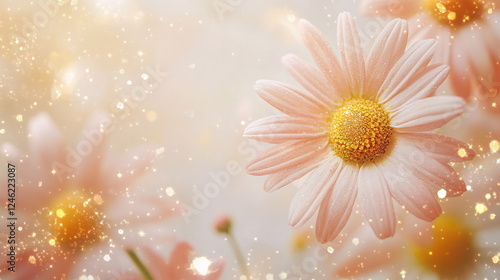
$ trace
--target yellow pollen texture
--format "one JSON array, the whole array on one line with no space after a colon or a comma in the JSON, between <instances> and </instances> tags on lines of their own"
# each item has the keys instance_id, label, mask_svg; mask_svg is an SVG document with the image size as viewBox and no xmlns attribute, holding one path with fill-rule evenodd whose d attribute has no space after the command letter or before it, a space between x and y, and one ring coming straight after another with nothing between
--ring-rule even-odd
<instances>
[{"instance_id":1,"label":"yellow pollen texture","mask_svg":"<svg viewBox=\"0 0 500 280\"><path fill-rule=\"evenodd\" d=\"M102 215L99 211L100 209L99 205L94 201L93 196L78 191L68 194L64 194L56 199L49 211L48 218L52 236L49 242L51 246L57 246L69 253L74 253L83 250L98 241L102 237L104 237Z\"/></svg>"},{"instance_id":2,"label":"yellow pollen texture","mask_svg":"<svg viewBox=\"0 0 500 280\"><path fill-rule=\"evenodd\" d=\"M474 250L473 237L471 231L458 219L452 216L444 214L433 223L432 234L432 241L427 246L415 246L414 254L417 260L424 268L437 274L443 279L462 279L461 275L466 269L469 264L473 263L472 259L474 255Z\"/></svg>"},{"instance_id":3,"label":"yellow pollen texture","mask_svg":"<svg viewBox=\"0 0 500 280\"><path fill-rule=\"evenodd\" d=\"M485 1L479 0L423 0L423 6L425 10L427 10L431 17L441 24L449 27L453 29L463 26L474 21L480 20L483 16L484 13Z\"/></svg>"},{"instance_id":4,"label":"yellow pollen texture","mask_svg":"<svg viewBox=\"0 0 500 280\"><path fill-rule=\"evenodd\" d=\"M390 125L389 115L381 105L374 101L358 98L348 100L340 107L334 111L329 121L329 129L328 133L330 145L337 156L341 157L344 161L356 163L362 163L372 161L385 153L387 148L391 141L393 129Z\"/></svg>"}]
</instances>

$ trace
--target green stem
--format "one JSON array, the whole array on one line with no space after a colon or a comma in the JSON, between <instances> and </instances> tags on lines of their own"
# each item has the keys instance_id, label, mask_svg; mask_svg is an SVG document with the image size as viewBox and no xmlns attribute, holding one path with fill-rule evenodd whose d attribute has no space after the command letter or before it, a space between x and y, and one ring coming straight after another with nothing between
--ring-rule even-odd
<instances>
[{"instance_id":1,"label":"green stem","mask_svg":"<svg viewBox=\"0 0 500 280\"><path fill-rule=\"evenodd\" d=\"M232 248L234 254L239 265L241 271L243 275L247 277L248 280L250 275L250 274L244 258L240 248L238 245L236 240L232 232L228 232L230 233L227 233L228 239Z\"/></svg>"},{"instance_id":2,"label":"green stem","mask_svg":"<svg viewBox=\"0 0 500 280\"><path fill-rule=\"evenodd\" d=\"M153 276L150 273L146 267L135 252L131 249L127 249L126 251L129 256L132 260L141 273L145 280L154 280Z\"/></svg>"}]
</instances>

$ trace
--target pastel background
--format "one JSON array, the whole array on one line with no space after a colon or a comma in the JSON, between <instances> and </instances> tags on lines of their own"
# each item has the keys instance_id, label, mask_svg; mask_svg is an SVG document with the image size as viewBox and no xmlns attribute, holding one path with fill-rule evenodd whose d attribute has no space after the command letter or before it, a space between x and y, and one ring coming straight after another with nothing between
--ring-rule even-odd
<instances>
[{"instance_id":1,"label":"pastel background","mask_svg":"<svg viewBox=\"0 0 500 280\"><path fill-rule=\"evenodd\" d=\"M105 131L106 139L99 157L107 168L101 176L112 179L118 190L111 211L123 216L119 222L110 226L107 232L125 240L121 245L94 252L84 263L75 265L66 279L131 279L138 271L125 253L125 248L134 248L140 253L143 246L153 249L167 261L175 245L182 240L191 244L198 256L206 256L210 261L224 260L222 279L240 279L241 272L227 237L214 231L214 221L222 215L228 215L233 223L233 232L254 279L334 279L344 259L353 258L363 262L375 258L381 259L380 267L352 277L366 279L407 278L438 279L411 259L412 250L399 231L393 239L382 242L374 239L357 208L343 233L333 242L323 245L316 241L311 223L301 229L288 226L288 206L297 187L288 187L269 194L262 189L264 178L246 175L245 165L268 146L242 137L243 130L249 122L278 112L259 98L252 88L257 79L277 80L297 85L281 64L281 57L289 52L313 62L298 35L297 22L299 18L307 18L335 45L337 15L344 10L355 15L364 48L369 49L375 37L388 20L363 17L359 12L359 1L261 1L237 0L171 1L136 0L54 1L4 1L0 5L0 135L2 143L10 143L26 154L30 154L30 122L43 114L50 117L61 132L66 144L62 148L77 149L81 132L94 114L105 114L114 128ZM458 199L441 199L444 213L456 213L474 229L477 246L474 255L473 275L478 278L497 279L500 270L499 169L500 115L484 109L487 104L471 102L465 114L439 131L472 145L478 155L473 162L454 166L462 174L471 190ZM146 172L132 182L119 179L131 169L112 169L122 156L135 148L140 146L152 159L139 170ZM2 166L11 161L19 167L18 181L26 180L17 192L18 199L28 199L35 184L26 181L32 171L28 166L34 155L17 162L3 155ZM394 243L407 245L402 257L380 258L378 248L361 254L360 248L390 247ZM22 279L2 268L1 279ZM22 212L26 205L19 204L19 223L30 212ZM452 94L446 83L438 90L438 94ZM6 180L7 170L0 170L2 182ZM6 190L1 190L1 200L7 201ZM6 218L6 211L0 210L2 217ZM0 257L3 262L5 247ZM2 235L1 244L6 245Z\"/></svg>"}]
</instances>

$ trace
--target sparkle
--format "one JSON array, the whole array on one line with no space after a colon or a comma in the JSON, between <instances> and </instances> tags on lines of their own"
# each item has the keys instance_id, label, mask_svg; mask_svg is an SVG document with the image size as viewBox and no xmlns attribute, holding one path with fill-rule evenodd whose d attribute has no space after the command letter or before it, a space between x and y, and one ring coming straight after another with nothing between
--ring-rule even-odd
<instances>
[{"instance_id":1,"label":"sparkle","mask_svg":"<svg viewBox=\"0 0 500 280\"><path fill-rule=\"evenodd\" d=\"M476 203L475 207L476 215L478 214L482 214L488 210L487 206L485 204L481 203Z\"/></svg>"},{"instance_id":2,"label":"sparkle","mask_svg":"<svg viewBox=\"0 0 500 280\"><path fill-rule=\"evenodd\" d=\"M104 202L102 197L100 196L102 195L96 194L93 198L95 203L98 205L104 204L102 203Z\"/></svg>"},{"instance_id":3,"label":"sparkle","mask_svg":"<svg viewBox=\"0 0 500 280\"><path fill-rule=\"evenodd\" d=\"M209 266L211 265L211 261L209 260L205 257L198 257L194 259L191 264L191 269L192 269L198 274L203 276L208 274L209 272Z\"/></svg>"},{"instance_id":4,"label":"sparkle","mask_svg":"<svg viewBox=\"0 0 500 280\"><path fill-rule=\"evenodd\" d=\"M327 252L331 254L334 252L334 248L330 246L327 248Z\"/></svg>"},{"instance_id":5,"label":"sparkle","mask_svg":"<svg viewBox=\"0 0 500 280\"><path fill-rule=\"evenodd\" d=\"M167 187L165 191L167 195L171 197L171 196L175 195L175 190L171 187Z\"/></svg>"},{"instance_id":6,"label":"sparkle","mask_svg":"<svg viewBox=\"0 0 500 280\"><path fill-rule=\"evenodd\" d=\"M121 110L124 109L125 105L124 107L124 103L120 102L117 102L115 106L116 108Z\"/></svg>"},{"instance_id":7,"label":"sparkle","mask_svg":"<svg viewBox=\"0 0 500 280\"><path fill-rule=\"evenodd\" d=\"M111 259L111 257L107 254L103 256L103 260L107 262L109 262Z\"/></svg>"},{"instance_id":8,"label":"sparkle","mask_svg":"<svg viewBox=\"0 0 500 280\"><path fill-rule=\"evenodd\" d=\"M444 189L440 189L437 193L438 197L441 198L445 198L447 193L448 192Z\"/></svg>"},{"instance_id":9,"label":"sparkle","mask_svg":"<svg viewBox=\"0 0 500 280\"><path fill-rule=\"evenodd\" d=\"M56 213L57 217L62 218L66 215L63 209L57 209Z\"/></svg>"},{"instance_id":10,"label":"sparkle","mask_svg":"<svg viewBox=\"0 0 500 280\"><path fill-rule=\"evenodd\" d=\"M497 140L492 140L489 144L490 149L492 153L496 153L500 148L500 142Z\"/></svg>"},{"instance_id":11,"label":"sparkle","mask_svg":"<svg viewBox=\"0 0 500 280\"><path fill-rule=\"evenodd\" d=\"M463 158L467 156L467 152L464 148L460 148L457 152L458 155Z\"/></svg>"},{"instance_id":12,"label":"sparkle","mask_svg":"<svg viewBox=\"0 0 500 280\"><path fill-rule=\"evenodd\" d=\"M102 221L102 217L98 210L98 206L91 197L87 196L84 192L78 191L68 193L64 193L54 199L53 206L50 208L55 210L49 211L48 220L53 238L48 243L52 245L57 245L67 252L73 253L82 250L98 241L105 236L102 229L105 225ZM54 213L57 215L50 215Z\"/></svg>"},{"instance_id":13,"label":"sparkle","mask_svg":"<svg viewBox=\"0 0 500 280\"><path fill-rule=\"evenodd\" d=\"M478 0L422 0L424 9L428 12L431 17L439 23L452 29L458 28L475 21L481 20L485 11L484 5L484 1ZM486 12L490 13L490 9Z\"/></svg>"},{"instance_id":14,"label":"sparkle","mask_svg":"<svg viewBox=\"0 0 500 280\"><path fill-rule=\"evenodd\" d=\"M28 259L29 263L34 264L36 264L36 258L34 256L30 256Z\"/></svg>"},{"instance_id":15,"label":"sparkle","mask_svg":"<svg viewBox=\"0 0 500 280\"><path fill-rule=\"evenodd\" d=\"M401 278L404 279L406 278L406 272L404 269L400 271Z\"/></svg>"},{"instance_id":16,"label":"sparkle","mask_svg":"<svg viewBox=\"0 0 500 280\"><path fill-rule=\"evenodd\" d=\"M16 120L19 122L22 122L23 120L23 115L19 114L16 116Z\"/></svg>"},{"instance_id":17,"label":"sparkle","mask_svg":"<svg viewBox=\"0 0 500 280\"><path fill-rule=\"evenodd\" d=\"M492 262L495 264L499 263L500 259L500 253L492 257Z\"/></svg>"},{"instance_id":18,"label":"sparkle","mask_svg":"<svg viewBox=\"0 0 500 280\"><path fill-rule=\"evenodd\" d=\"M353 238L352 241L352 242L356 247L359 243L359 239L357 238Z\"/></svg>"},{"instance_id":19,"label":"sparkle","mask_svg":"<svg viewBox=\"0 0 500 280\"><path fill-rule=\"evenodd\" d=\"M347 162L359 163L359 164L377 159L380 156L384 154L391 140L393 130L390 124L389 115L381 105L371 100L359 99L354 98L347 101L335 111L334 111L330 120L328 135L330 145L337 155Z\"/></svg>"}]
</instances>

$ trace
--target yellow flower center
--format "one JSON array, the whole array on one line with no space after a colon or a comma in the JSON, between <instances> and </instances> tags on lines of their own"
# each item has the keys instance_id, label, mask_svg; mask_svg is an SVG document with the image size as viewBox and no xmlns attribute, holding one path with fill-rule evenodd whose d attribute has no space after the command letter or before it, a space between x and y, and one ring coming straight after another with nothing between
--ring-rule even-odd
<instances>
[{"instance_id":1,"label":"yellow flower center","mask_svg":"<svg viewBox=\"0 0 500 280\"><path fill-rule=\"evenodd\" d=\"M481 0L423 0L423 8L439 23L454 29L458 28L475 21L481 20L484 14L486 5L485 1ZM488 13L491 13L492 8L488 8Z\"/></svg>"},{"instance_id":2,"label":"yellow flower center","mask_svg":"<svg viewBox=\"0 0 500 280\"><path fill-rule=\"evenodd\" d=\"M466 225L458 219L448 215L443 215L433 222L432 235L432 242L427 246L415 246L414 250L414 254L417 260L424 268L437 274L444 279L453 279L459 276L471 262L474 252L473 237L471 232Z\"/></svg>"},{"instance_id":3,"label":"yellow flower center","mask_svg":"<svg viewBox=\"0 0 500 280\"><path fill-rule=\"evenodd\" d=\"M49 244L58 247L68 253L75 253L83 250L94 244L107 236L104 233L105 224L103 220L103 214L99 211L103 202L101 195L91 195L82 191L73 191L68 194L64 193L55 199L49 211L48 217L51 233Z\"/></svg>"},{"instance_id":4,"label":"yellow flower center","mask_svg":"<svg viewBox=\"0 0 500 280\"><path fill-rule=\"evenodd\" d=\"M346 100L338 109L334 111L329 121L329 129L328 133L329 139L329 143L335 153L345 161L355 163L362 163L374 160L385 153L391 140L393 129L390 125L390 119L388 114L380 104L374 101L357 98Z\"/></svg>"}]
</instances>

